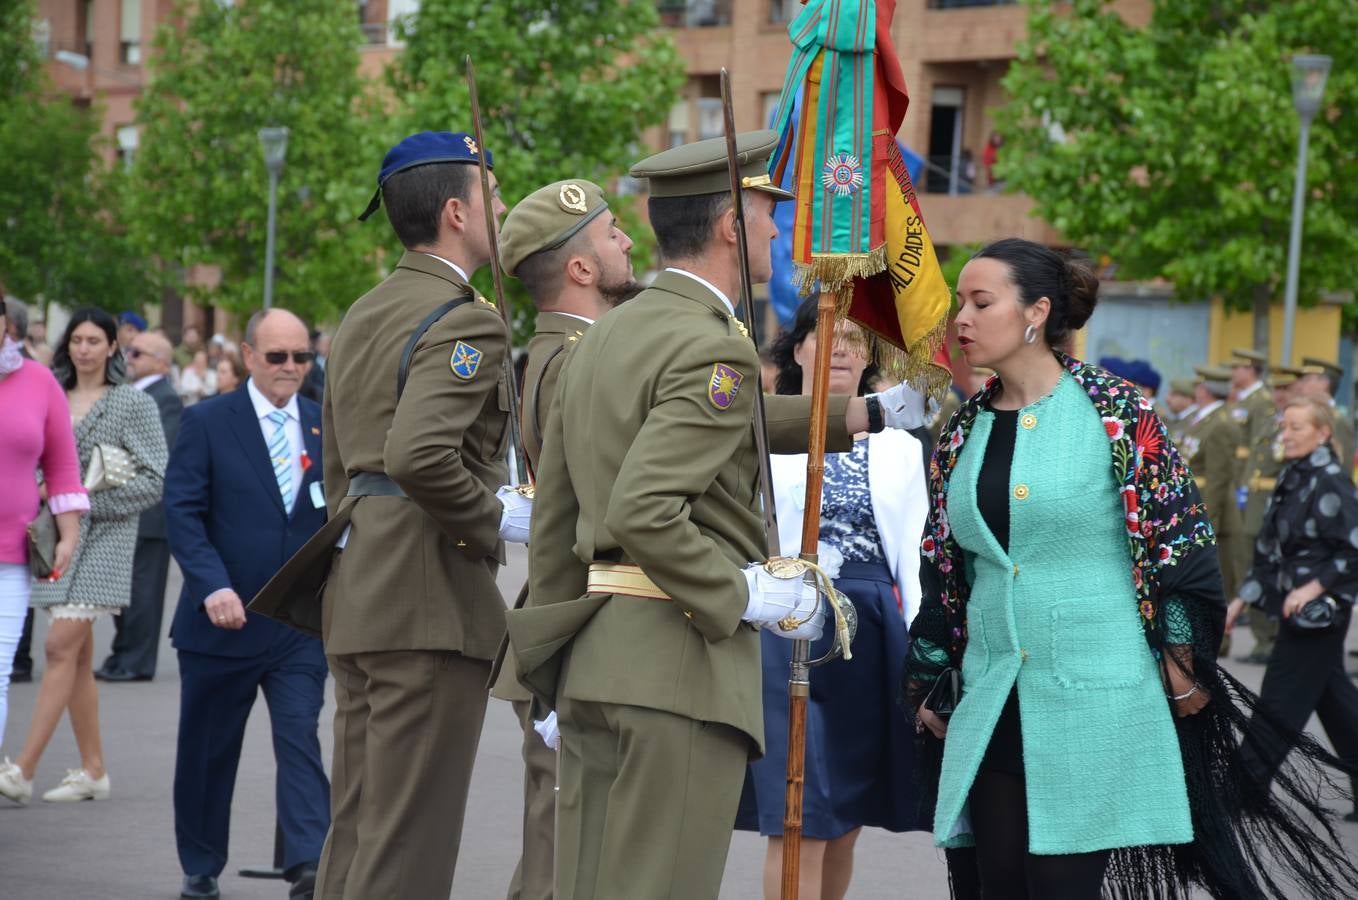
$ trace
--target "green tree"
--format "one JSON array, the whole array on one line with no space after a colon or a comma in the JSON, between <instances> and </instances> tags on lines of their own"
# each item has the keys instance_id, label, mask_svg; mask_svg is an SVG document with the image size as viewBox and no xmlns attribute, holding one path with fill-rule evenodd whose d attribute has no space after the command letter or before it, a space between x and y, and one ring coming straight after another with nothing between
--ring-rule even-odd
<instances>
[{"instance_id":1,"label":"green tree","mask_svg":"<svg viewBox=\"0 0 1358 900\"><path fill-rule=\"evenodd\" d=\"M33 2L8 3L0 14L0 159L4 159L0 190L0 278L14 294L46 303L56 301L71 305L97 304L114 310L132 307L145 300L152 290L144 264L120 225L120 174L104 169L99 107L80 108L50 86L31 35Z\"/></svg>"},{"instance_id":2,"label":"green tree","mask_svg":"<svg viewBox=\"0 0 1358 900\"><path fill-rule=\"evenodd\" d=\"M195 278L182 286L189 295L241 315L258 308L262 302L266 236L268 177L257 132L263 126L286 126L290 131L285 165L279 182L275 304L313 319L327 319L343 309L371 285L377 272L377 244L355 219L369 197L378 150L370 134L372 94L358 70L361 35L352 5L325 0L250 0L231 5L211 0L181 0L157 33L149 67L153 78L136 107L143 132L134 170L136 223L144 245L177 273L198 265L217 267L222 280L214 286Z\"/></svg>"},{"instance_id":3,"label":"green tree","mask_svg":"<svg viewBox=\"0 0 1358 900\"><path fill-rule=\"evenodd\" d=\"M1252 0L1156 0L1148 27L1129 27L1104 0L1076 0L1068 4L1029 0L1029 34L1003 83L1013 99L999 121L1006 140L999 165L1010 186L1034 197L1039 213L1073 242L1116 260L1126 278L1168 277L1183 298L1221 297L1235 309L1256 309L1283 294L1298 128L1290 91L1290 56L1319 51L1335 58L1322 111L1312 126L1299 297L1313 303L1321 291L1352 288L1353 259L1358 255L1358 47L1358 5L1351 0L1319 0L1283 4Z\"/></svg>"},{"instance_id":4,"label":"green tree","mask_svg":"<svg viewBox=\"0 0 1358 900\"><path fill-rule=\"evenodd\" d=\"M590 178L606 188L644 153L642 131L665 120L683 82L685 71L671 40L660 29L655 3L615 0L423 0L417 17L400 27L407 47L389 71L391 88L398 100L400 113L387 137L393 141L408 133L425 129L472 130L463 58L469 53L474 61L486 143L494 157L496 175L507 206L539 187L563 178ZM632 205L613 200L624 228L637 243L632 255L638 272L649 262L652 243ZM506 279L516 311L516 331L532 330L532 307L514 279Z\"/></svg>"}]
</instances>

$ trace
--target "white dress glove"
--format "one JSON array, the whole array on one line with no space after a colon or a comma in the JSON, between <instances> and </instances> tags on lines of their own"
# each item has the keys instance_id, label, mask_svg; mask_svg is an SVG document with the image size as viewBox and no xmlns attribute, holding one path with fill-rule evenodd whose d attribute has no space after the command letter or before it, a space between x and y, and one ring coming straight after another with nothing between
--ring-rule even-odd
<instances>
[{"instance_id":1,"label":"white dress glove","mask_svg":"<svg viewBox=\"0 0 1358 900\"><path fill-rule=\"evenodd\" d=\"M787 579L775 577L761 564L753 564L742 570L747 582L749 597L743 618L785 639L815 641L821 637L825 618L824 608L814 587L801 577ZM777 623L789 617L808 620L793 630L785 630Z\"/></svg>"},{"instance_id":2,"label":"white dress glove","mask_svg":"<svg viewBox=\"0 0 1358 900\"><path fill-rule=\"evenodd\" d=\"M844 561L844 556L838 548L824 542L819 541L817 551L817 566L833 581L838 580Z\"/></svg>"},{"instance_id":3,"label":"white dress glove","mask_svg":"<svg viewBox=\"0 0 1358 900\"><path fill-rule=\"evenodd\" d=\"M544 742L550 749L558 750L560 743L560 733L557 722L557 714L552 710L545 719L535 721L533 725L534 730L540 735Z\"/></svg>"},{"instance_id":4,"label":"white dress glove","mask_svg":"<svg viewBox=\"0 0 1358 900\"><path fill-rule=\"evenodd\" d=\"M925 424L925 396L904 382L874 395L881 406L885 427L908 430L918 428Z\"/></svg>"},{"instance_id":5,"label":"white dress glove","mask_svg":"<svg viewBox=\"0 0 1358 900\"><path fill-rule=\"evenodd\" d=\"M501 502L503 511L499 527L499 535L503 541L527 544L530 529L532 506L532 500L524 496L511 486L500 486L495 495Z\"/></svg>"}]
</instances>

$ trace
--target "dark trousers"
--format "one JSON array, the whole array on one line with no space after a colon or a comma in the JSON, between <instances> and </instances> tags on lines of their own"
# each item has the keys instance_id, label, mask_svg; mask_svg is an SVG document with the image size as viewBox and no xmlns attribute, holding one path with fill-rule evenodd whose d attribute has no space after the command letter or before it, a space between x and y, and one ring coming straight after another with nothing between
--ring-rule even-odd
<instances>
[{"instance_id":1,"label":"dark trousers","mask_svg":"<svg viewBox=\"0 0 1358 900\"><path fill-rule=\"evenodd\" d=\"M33 610L30 606L26 615L21 637L16 649L13 661L12 674L31 674L33 669L33 662L31 652L34 616Z\"/></svg>"},{"instance_id":2,"label":"dark trousers","mask_svg":"<svg viewBox=\"0 0 1358 900\"><path fill-rule=\"evenodd\" d=\"M1260 693L1260 704L1280 728L1267 726L1256 717L1242 746L1242 761L1260 783L1267 783L1277 771L1313 712L1317 715L1338 757L1349 765L1358 767L1358 690L1343 668L1343 650L1346 628L1323 634L1299 634L1283 624L1266 669ZM1354 778L1353 790L1358 797L1358 778Z\"/></svg>"},{"instance_id":3,"label":"dark trousers","mask_svg":"<svg viewBox=\"0 0 1358 900\"><path fill-rule=\"evenodd\" d=\"M168 540L156 538L138 538L135 550L129 607L118 616L113 617L116 634L112 644L112 652L102 665L107 670L121 669L136 676L151 678L155 673L163 619L168 572L171 556Z\"/></svg>"},{"instance_id":4,"label":"dark trousers","mask_svg":"<svg viewBox=\"0 0 1358 900\"><path fill-rule=\"evenodd\" d=\"M326 666L319 641L288 630L279 635L264 654L243 658L213 656L180 650L181 705L173 792L177 849L183 871L189 875L220 875L227 861L230 811L245 726L258 690L262 690L268 706L276 765L276 814L283 833L284 869L319 860L330 818L329 787L323 767L318 735L318 720L324 697Z\"/></svg>"}]
</instances>

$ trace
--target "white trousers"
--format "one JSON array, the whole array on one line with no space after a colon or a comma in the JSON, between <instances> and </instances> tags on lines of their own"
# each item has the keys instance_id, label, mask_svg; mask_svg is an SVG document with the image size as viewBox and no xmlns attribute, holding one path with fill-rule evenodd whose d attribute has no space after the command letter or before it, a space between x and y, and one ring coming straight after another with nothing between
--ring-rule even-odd
<instances>
[{"instance_id":1,"label":"white trousers","mask_svg":"<svg viewBox=\"0 0 1358 900\"><path fill-rule=\"evenodd\" d=\"M14 656L20 639L28 608L31 582L28 566L23 564L0 563L0 743L3 743L8 711L8 693Z\"/></svg>"}]
</instances>

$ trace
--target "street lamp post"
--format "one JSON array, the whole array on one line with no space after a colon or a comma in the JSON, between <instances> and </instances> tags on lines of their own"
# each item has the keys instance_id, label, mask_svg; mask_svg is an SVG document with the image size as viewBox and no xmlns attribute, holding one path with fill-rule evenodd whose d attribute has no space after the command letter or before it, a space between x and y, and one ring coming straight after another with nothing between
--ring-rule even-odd
<instances>
[{"instance_id":1,"label":"street lamp post","mask_svg":"<svg viewBox=\"0 0 1358 900\"><path fill-rule=\"evenodd\" d=\"M1331 57L1322 55L1297 55L1292 58L1293 70L1292 81L1294 106L1300 119L1300 135L1296 167L1286 276L1282 365L1292 365L1306 177L1310 124L1320 108L1327 77L1332 61Z\"/></svg>"},{"instance_id":2,"label":"street lamp post","mask_svg":"<svg viewBox=\"0 0 1358 900\"><path fill-rule=\"evenodd\" d=\"M277 184L283 167L287 147L288 133L287 127L266 127L259 130L258 135L263 147L266 167L269 175L269 188L266 242L266 257L263 304L265 309L271 308L273 299L273 285L276 231Z\"/></svg>"}]
</instances>

